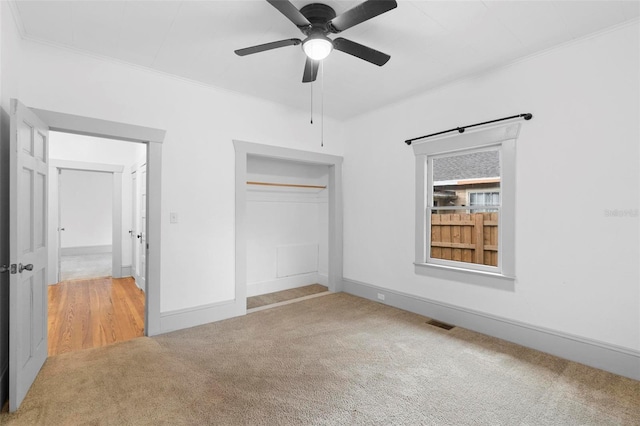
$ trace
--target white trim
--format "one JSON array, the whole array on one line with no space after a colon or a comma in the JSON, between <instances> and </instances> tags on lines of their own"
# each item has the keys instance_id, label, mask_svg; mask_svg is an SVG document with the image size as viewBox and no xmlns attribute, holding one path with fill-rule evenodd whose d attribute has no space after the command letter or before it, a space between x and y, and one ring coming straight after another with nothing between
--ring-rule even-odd
<instances>
[{"instance_id":1,"label":"white trim","mask_svg":"<svg viewBox=\"0 0 640 426\"><path fill-rule=\"evenodd\" d=\"M246 188L247 174L247 155L288 160L312 164L328 166L329 172L327 188L328 192L328 219L329 223L328 256L328 281L326 285L330 291L340 291L342 284L343 258L343 247L342 168L343 157L320 153L310 152L242 141L234 140L235 158L235 251L236 264L235 271L235 310L229 310L235 315L246 315L247 282L246 271L247 267L246 236L246 206L248 201Z\"/></svg>"},{"instance_id":2,"label":"white trim","mask_svg":"<svg viewBox=\"0 0 640 426\"><path fill-rule=\"evenodd\" d=\"M235 300L221 302L183 309L160 313L160 327L159 334L197 326L238 316L237 304ZM246 300L245 307L244 311L246 311Z\"/></svg>"},{"instance_id":3,"label":"white trim","mask_svg":"<svg viewBox=\"0 0 640 426\"><path fill-rule=\"evenodd\" d=\"M149 142L162 143L166 133L164 130L140 126L100 119L50 111L36 108L30 108L48 124L49 130L110 139L119 141L140 142L145 143Z\"/></svg>"},{"instance_id":4,"label":"white trim","mask_svg":"<svg viewBox=\"0 0 640 426\"><path fill-rule=\"evenodd\" d=\"M162 144L166 132L163 130L63 113L32 108L52 130L70 133L93 136L115 140L137 142L147 144L147 220L148 242L145 301L145 335L152 336L161 333L160 302L161 280L161 176L162 158Z\"/></svg>"},{"instance_id":5,"label":"white trim","mask_svg":"<svg viewBox=\"0 0 640 426\"><path fill-rule=\"evenodd\" d=\"M117 172L112 175L113 188L112 193L112 278L121 278L122 256L122 238L123 234L122 227L122 172Z\"/></svg>"},{"instance_id":6,"label":"white trim","mask_svg":"<svg viewBox=\"0 0 640 426\"><path fill-rule=\"evenodd\" d=\"M462 151L477 149L499 145L507 141L517 139L520 127L520 123L507 123L509 124L496 125L478 130L466 132L462 134L446 135L421 142L412 144L415 156L420 155L434 156L442 154L450 154Z\"/></svg>"},{"instance_id":7,"label":"white trim","mask_svg":"<svg viewBox=\"0 0 640 426\"><path fill-rule=\"evenodd\" d=\"M327 287L328 287L328 284L329 280L328 275L318 272L317 277L317 284L323 285Z\"/></svg>"},{"instance_id":8,"label":"white trim","mask_svg":"<svg viewBox=\"0 0 640 426\"><path fill-rule=\"evenodd\" d=\"M508 123L492 126L467 133L439 137L428 141L413 145L414 153L416 157L416 168L415 181L416 185L415 236L415 266L416 273L428 275L432 272L430 266L442 266L436 273L445 275L445 279L463 280L475 284L486 285L486 280L506 278L512 280L515 275L515 160L515 144L520 128L520 123ZM501 206L493 206L499 211L498 222L498 266L492 266L434 258L431 257L430 243L431 239L430 213L427 209L454 210L461 208L434 207L432 193L434 186L432 169L434 158L471 152L485 151L488 150L497 151L500 157L501 183ZM480 278L475 278L466 272L478 273ZM466 271L462 274L457 273L462 270ZM504 285L499 282L495 285Z\"/></svg>"},{"instance_id":9,"label":"white trim","mask_svg":"<svg viewBox=\"0 0 640 426\"><path fill-rule=\"evenodd\" d=\"M132 265L123 265L121 268L121 277L129 277L133 275L132 272Z\"/></svg>"},{"instance_id":10,"label":"white trim","mask_svg":"<svg viewBox=\"0 0 640 426\"><path fill-rule=\"evenodd\" d=\"M569 360L624 376L636 380L640 380L640 351L582 337L525 323L494 315L460 307L348 279L344 279L344 292L411 312L474 331L492 336ZM386 297L382 303L376 296L380 293Z\"/></svg>"},{"instance_id":11,"label":"white trim","mask_svg":"<svg viewBox=\"0 0 640 426\"><path fill-rule=\"evenodd\" d=\"M60 159L50 159L50 167L61 169L65 169L81 171L93 171L97 172L120 173L124 172L124 166L122 165L76 161Z\"/></svg>"},{"instance_id":12,"label":"white trim","mask_svg":"<svg viewBox=\"0 0 640 426\"><path fill-rule=\"evenodd\" d=\"M509 291L515 291L515 277L488 271L484 271L440 264L414 263L414 274L459 282Z\"/></svg>"}]
</instances>

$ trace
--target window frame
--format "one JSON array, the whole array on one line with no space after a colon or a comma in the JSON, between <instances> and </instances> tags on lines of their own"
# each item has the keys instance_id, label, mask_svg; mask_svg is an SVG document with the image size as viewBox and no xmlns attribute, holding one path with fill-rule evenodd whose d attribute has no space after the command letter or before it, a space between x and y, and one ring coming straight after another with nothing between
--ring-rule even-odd
<instances>
[{"instance_id":1,"label":"window frame","mask_svg":"<svg viewBox=\"0 0 640 426\"><path fill-rule=\"evenodd\" d=\"M511 123L465 133L441 137L413 145L416 163L416 182L415 271L419 274L478 283L489 283L493 280L515 280L515 222L516 142L520 127L520 123ZM498 267L462 262L430 258L430 215L426 213L432 208L433 177L429 167L430 161L433 157L452 155L483 150L484 149L497 149L500 154L500 166L501 170L499 219L498 232Z\"/></svg>"}]
</instances>

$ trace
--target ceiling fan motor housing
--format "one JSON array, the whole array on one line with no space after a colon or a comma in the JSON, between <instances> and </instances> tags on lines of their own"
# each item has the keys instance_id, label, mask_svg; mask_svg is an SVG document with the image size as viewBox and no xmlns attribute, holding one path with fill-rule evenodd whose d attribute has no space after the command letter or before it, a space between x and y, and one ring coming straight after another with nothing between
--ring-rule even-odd
<instances>
[{"instance_id":1,"label":"ceiling fan motor housing","mask_svg":"<svg viewBox=\"0 0 640 426\"><path fill-rule=\"evenodd\" d=\"M332 50L337 50L379 66L383 65L390 59L389 55L363 45L341 37L330 39L329 34L338 34L352 27L398 7L396 0L366 0L337 16L335 10L331 7L321 3L311 3L299 9L288 0L265 0L289 20L307 37L303 40L293 38L257 45L234 51L239 57L288 46L302 45L302 49L307 55L302 83L315 81L319 62L328 56Z\"/></svg>"},{"instance_id":2,"label":"ceiling fan motor housing","mask_svg":"<svg viewBox=\"0 0 640 426\"><path fill-rule=\"evenodd\" d=\"M311 26L303 27L299 29L307 36L319 33L326 35L331 31L328 24L329 21L336 17L334 9L329 6L319 3L314 3L306 5L299 12L311 23Z\"/></svg>"}]
</instances>

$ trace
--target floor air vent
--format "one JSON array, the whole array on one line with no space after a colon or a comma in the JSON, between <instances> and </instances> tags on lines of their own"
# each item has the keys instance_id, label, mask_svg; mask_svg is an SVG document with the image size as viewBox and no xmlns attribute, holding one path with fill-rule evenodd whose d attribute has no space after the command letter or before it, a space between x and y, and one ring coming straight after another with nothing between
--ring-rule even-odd
<instances>
[{"instance_id":1,"label":"floor air vent","mask_svg":"<svg viewBox=\"0 0 640 426\"><path fill-rule=\"evenodd\" d=\"M448 324L435 320L431 319L431 320L426 321L426 323L433 326L438 327L445 330L450 330L454 328L456 326Z\"/></svg>"}]
</instances>

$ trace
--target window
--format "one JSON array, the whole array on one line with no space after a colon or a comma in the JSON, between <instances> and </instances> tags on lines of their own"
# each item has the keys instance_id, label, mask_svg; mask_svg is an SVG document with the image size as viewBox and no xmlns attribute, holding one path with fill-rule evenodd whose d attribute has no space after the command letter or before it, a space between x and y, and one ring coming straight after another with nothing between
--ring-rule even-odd
<instances>
[{"instance_id":1,"label":"window","mask_svg":"<svg viewBox=\"0 0 640 426\"><path fill-rule=\"evenodd\" d=\"M441 277L443 270L450 274L480 275L501 278L513 279L515 260L514 245L515 216L515 144L520 124L511 124L428 141L413 145L416 158L416 272L425 273L436 269Z\"/></svg>"},{"instance_id":2,"label":"window","mask_svg":"<svg viewBox=\"0 0 640 426\"><path fill-rule=\"evenodd\" d=\"M482 192L468 191L468 206L472 207L485 206L500 206L500 194L498 191L492 192ZM484 209L472 209L472 212L478 212L489 211Z\"/></svg>"}]
</instances>

